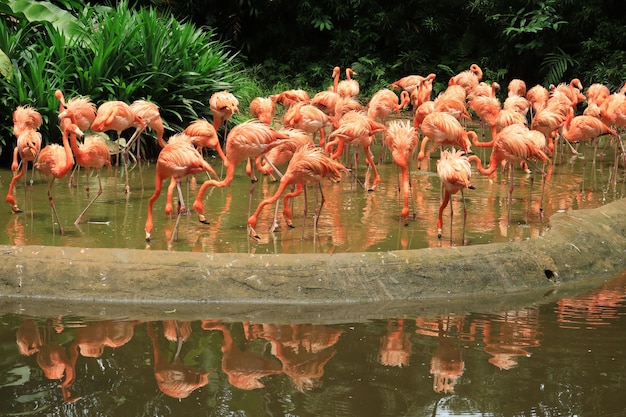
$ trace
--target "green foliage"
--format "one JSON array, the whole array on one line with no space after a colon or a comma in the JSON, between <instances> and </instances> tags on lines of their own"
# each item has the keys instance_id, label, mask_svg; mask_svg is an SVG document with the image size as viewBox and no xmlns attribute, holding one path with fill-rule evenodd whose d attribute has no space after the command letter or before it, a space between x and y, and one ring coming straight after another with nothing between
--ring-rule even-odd
<instances>
[{"instance_id":1,"label":"green foliage","mask_svg":"<svg viewBox=\"0 0 626 417\"><path fill-rule=\"evenodd\" d=\"M211 119L208 101L212 93L223 90L248 94L251 82L244 72L236 54L224 43L215 40L211 30L201 30L190 24L179 22L169 15L160 15L154 8L131 9L125 1L113 8L96 6L82 8L71 19L72 25L61 25L45 20L27 21L25 10L32 20L41 18L34 12L40 8L21 9L18 20L13 19L14 30L0 28L0 46L13 63L13 77L0 79L0 84L7 92L0 100L2 138L10 137L11 115L17 105L31 104L41 112L45 122L41 130L46 142L59 141L60 135L57 125L58 102L54 95L55 89L61 89L68 98L77 95L89 96L96 105L109 100L121 100L129 103L138 99L147 99L158 105L165 125L172 131L180 131L192 120L199 118ZM154 156L158 148L154 143L147 149L149 156ZM62 28L72 27L71 32Z\"/></svg>"},{"instance_id":2,"label":"green foliage","mask_svg":"<svg viewBox=\"0 0 626 417\"><path fill-rule=\"evenodd\" d=\"M12 64L9 58L4 51L0 50L0 74L5 78L10 80L12 75L13 69Z\"/></svg>"},{"instance_id":3,"label":"green foliage","mask_svg":"<svg viewBox=\"0 0 626 417\"><path fill-rule=\"evenodd\" d=\"M546 73L545 81L549 84L558 84L564 80L564 76L569 68L576 65L576 63L571 56L558 47L556 52L547 54L541 65L542 71Z\"/></svg>"}]
</instances>

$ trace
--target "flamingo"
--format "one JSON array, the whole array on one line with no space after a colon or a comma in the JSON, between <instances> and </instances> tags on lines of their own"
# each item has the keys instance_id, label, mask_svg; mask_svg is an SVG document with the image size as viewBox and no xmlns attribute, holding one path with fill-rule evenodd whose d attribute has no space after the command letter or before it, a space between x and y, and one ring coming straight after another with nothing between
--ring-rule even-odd
<instances>
[{"instance_id":1,"label":"flamingo","mask_svg":"<svg viewBox=\"0 0 626 417\"><path fill-rule=\"evenodd\" d=\"M454 85L458 85L462 86L465 90L466 94L468 94L477 86L479 81L481 81L483 74L482 69L476 64L471 64L469 69L461 72L454 76L450 80Z\"/></svg>"},{"instance_id":2,"label":"flamingo","mask_svg":"<svg viewBox=\"0 0 626 417\"><path fill-rule=\"evenodd\" d=\"M419 88L421 83L426 78L420 75L409 75L404 77L403 77L396 81L391 84L392 89L401 89L411 93Z\"/></svg>"},{"instance_id":3,"label":"flamingo","mask_svg":"<svg viewBox=\"0 0 626 417\"><path fill-rule=\"evenodd\" d=\"M373 120L379 120L384 125L390 114L395 113L399 116L401 116L400 110L404 109L410 102L410 94L406 91L402 91L400 95L400 101L398 101L398 97L392 90L386 89L381 89L374 94L367 105L367 116Z\"/></svg>"},{"instance_id":4,"label":"flamingo","mask_svg":"<svg viewBox=\"0 0 626 417\"><path fill-rule=\"evenodd\" d=\"M299 195L306 183L319 183L322 179L327 178L333 181L338 181L343 173L347 171L345 167L340 163L326 156L321 148L305 146L303 146L294 153L285 173L281 179L279 186L274 195L261 201L253 214L249 217L247 222L251 236L258 239L260 238L255 229L259 215L264 206L276 202L280 197L288 185L296 184L296 191L285 196L284 205L284 215L289 227L293 227L291 220L291 214L288 203L288 199ZM316 210L316 215L314 224L316 225L324 202L324 197L322 192L322 200L320 208Z\"/></svg>"},{"instance_id":5,"label":"flamingo","mask_svg":"<svg viewBox=\"0 0 626 417\"><path fill-rule=\"evenodd\" d=\"M562 128L561 135L569 142L576 142L592 140L601 136L608 134L615 136L617 136L617 131L611 128L598 118L588 115L581 115L574 117L574 110L572 107L568 116ZM594 152L593 163L595 164L596 160L597 146L597 141L594 141ZM572 148L573 152L577 152Z\"/></svg>"},{"instance_id":6,"label":"flamingo","mask_svg":"<svg viewBox=\"0 0 626 417\"><path fill-rule=\"evenodd\" d=\"M380 182L380 177L373 158L370 148L372 142L372 138L376 133L386 131L386 126L368 118L363 112L356 112L352 111L344 115L338 128L333 131L329 136L329 141L326 145L325 149L328 153L334 144L338 144L337 150L332 154L331 158L336 160L341 154L346 143L350 145L362 146L367 162L374 172L374 178L372 186L367 191L374 191Z\"/></svg>"},{"instance_id":7,"label":"flamingo","mask_svg":"<svg viewBox=\"0 0 626 417\"><path fill-rule=\"evenodd\" d=\"M122 101L113 100L103 103L98 107L96 117L91 125L91 131L96 132L116 131L117 135L117 142L120 143L121 133L128 128L135 127L135 131L131 137L126 143L131 145L137 136L145 129L146 125L145 121L138 115L134 113L130 105ZM127 195L130 191L128 180L128 172L127 163L125 163L125 175L126 179L125 192ZM127 147L122 146L122 152L125 156Z\"/></svg>"},{"instance_id":8,"label":"flamingo","mask_svg":"<svg viewBox=\"0 0 626 417\"><path fill-rule=\"evenodd\" d=\"M444 193L444 197L439 209L437 222L438 238L442 238L442 224L443 226L442 215L444 210L449 203L453 195L460 191L462 196L464 217L463 230L464 232L467 214L464 193L464 189L472 189L476 188L471 184L471 165L467 155L461 150L452 151L444 150L441 154L440 158L437 162L437 172L442 182ZM450 204L451 219L450 220L452 224L453 211L452 204Z\"/></svg>"},{"instance_id":9,"label":"flamingo","mask_svg":"<svg viewBox=\"0 0 626 417\"><path fill-rule=\"evenodd\" d=\"M154 130L157 136L157 141L161 148L165 146L165 143L163 138L165 129L160 114L158 106L151 102L144 100L136 100L129 106L135 115L141 118L146 126ZM133 145L129 142L126 147Z\"/></svg>"},{"instance_id":10,"label":"flamingo","mask_svg":"<svg viewBox=\"0 0 626 417\"><path fill-rule=\"evenodd\" d=\"M437 146L446 146L444 145L459 147L466 153L471 153L471 143L469 137L471 136L473 141L477 141L477 134L473 131L466 131L455 117L446 112L434 111L425 117L421 125L422 132L425 136L422 142L420 150L418 154L418 161L424 160L426 146L429 141L433 141L433 148Z\"/></svg>"},{"instance_id":11,"label":"flamingo","mask_svg":"<svg viewBox=\"0 0 626 417\"><path fill-rule=\"evenodd\" d=\"M65 177L72 168L74 164L74 158L68 137L69 136L75 141L77 136L82 136L83 132L74 124L68 124L63 133L62 140L63 146L56 144L50 144L43 148L40 152L34 167L41 172L48 180L49 177L48 196L53 215L53 221L56 220L58 224L60 234L63 234L63 228L61 223L53 201L52 189L55 179Z\"/></svg>"},{"instance_id":12,"label":"flamingo","mask_svg":"<svg viewBox=\"0 0 626 417\"><path fill-rule=\"evenodd\" d=\"M328 90L333 92L338 93L338 87L339 79L341 71L339 66L337 66L333 68L332 76L333 82L333 86L328 89Z\"/></svg>"},{"instance_id":13,"label":"flamingo","mask_svg":"<svg viewBox=\"0 0 626 417\"><path fill-rule=\"evenodd\" d=\"M232 117L234 113L238 113L239 111L238 107L239 103L236 97L231 93L227 91L220 91L212 94L209 100L209 104L213 117L213 125L216 131Z\"/></svg>"},{"instance_id":14,"label":"flamingo","mask_svg":"<svg viewBox=\"0 0 626 417\"><path fill-rule=\"evenodd\" d=\"M403 207L401 213L401 219L408 225L410 185L409 174L409 162L418 144L417 134L416 130L409 121L404 122L396 121L392 121L388 127L385 136L385 143L390 149L394 163L401 169L401 177L400 181L403 198Z\"/></svg>"},{"instance_id":15,"label":"flamingo","mask_svg":"<svg viewBox=\"0 0 626 417\"><path fill-rule=\"evenodd\" d=\"M62 133L65 129L66 125L72 123L76 124L81 131L85 132L89 130L97 114L97 107L88 96L79 96L71 98L66 102L63 92L60 90L55 90L55 96L59 101L59 114L66 112L67 117L59 120L59 126ZM74 169L70 177L69 184L72 185L75 173L79 166L75 165Z\"/></svg>"},{"instance_id":16,"label":"flamingo","mask_svg":"<svg viewBox=\"0 0 626 417\"><path fill-rule=\"evenodd\" d=\"M97 111L96 105L92 103L90 98L85 96L72 97L66 102L63 94L61 90L55 90L55 96L59 101L59 114L66 112L66 118L63 118L60 122L61 131L65 131L65 124L73 123L83 132L89 130L94 120L96 119Z\"/></svg>"},{"instance_id":17,"label":"flamingo","mask_svg":"<svg viewBox=\"0 0 626 417\"><path fill-rule=\"evenodd\" d=\"M266 124L270 125L275 111L275 101L270 98L264 97L256 97L251 101L249 106L250 114L255 118Z\"/></svg>"},{"instance_id":18,"label":"flamingo","mask_svg":"<svg viewBox=\"0 0 626 417\"><path fill-rule=\"evenodd\" d=\"M14 193L14 187L17 182L25 173L28 166L28 162L35 162L41 149L42 137L37 130L41 125L43 121L41 116L32 106L18 106L13 113L14 129L14 133L17 138L17 142L13 154L13 160L11 168L14 173L10 183L6 198L6 202L10 205L13 213L22 213L15 200ZM21 163L21 170L18 161L19 156ZM31 175L31 186L33 182Z\"/></svg>"},{"instance_id":19,"label":"flamingo","mask_svg":"<svg viewBox=\"0 0 626 417\"><path fill-rule=\"evenodd\" d=\"M83 216L89 208L102 193L103 189L101 183L100 172L103 166L111 167L110 155L108 147L98 136L89 136L84 139L84 143L79 146L75 135L70 135L70 144L77 165L86 169L87 183L86 191L89 193L89 172L92 168L96 169L96 174L98 179L99 189L96 194L79 215L73 224L78 225L81 221ZM66 117L65 112L58 116L62 119Z\"/></svg>"},{"instance_id":20,"label":"flamingo","mask_svg":"<svg viewBox=\"0 0 626 417\"><path fill-rule=\"evenodd\" d=\"M319 132L319 146L324 148L325 142L325 127L330 124L330 119L325 113L316 106L302 102L299 102L289 108L285 114L283 120L284 127L299 129L313 135L313 140Z\"/></svg>"},{"instance_id":21,"label":"flamingo","mask_svg":"<svg viewBox=\"0 0 626 417\"><path fill-rule=\"evenodd\" d=\"M345 73L347 79L339 81L336 88L336 92L343 97L354 97L358 96L360 90L359 83L351 78L352 75L358 75L354 70L350 68L346 68Z\"/></svg>"},{"instance_id":22,"label":"flamingo","mask_svg":"<svg viewBox=\"0 0 626 417\"><path fill-rule=\"evenodd\" d=\"M549 99L550 95L549 91L544 87L540 85L536 85L529 89L526 94L526 98L528 99L531 104L531 108L535 115L546 107ZM533 118L531 113L531 119Z\"/></svg>"},{"instance_id":23,"label":"flamingo","mask_svg":"<svg viewBox=\"0 0 626 417\"><path fill-rule=\"evenodd\" d=\"M331 117L335 116L336 109L338 105L341 101L341 96L337 92L329 91L321 91L314 95L314 96L311 100L311 104L317 107L321 110L327 115Z\"/></svg>"},{"instance_id":24,"label":"flamingo","mask_svg":"<svg viewBox=\"0 0 626 417\"><path fill-rule=\"evenodd\" d=\"M301 101L307 103L310 101L310 97L308 93L304 90L300 89L293 89L291 90L287 90L275 95L270 96L270 99L276 103L280 103L286 109L290 108L294 104Z\"/></svg>"},{"instance_id":25,"label":"flamingo","mask_svg":"<svg viewBox=\"0 0 626 417\"><path fill-rule=\"evenodd\" d=\"M545 141L539 142L534 138L534 132L528 129L528 127L522 124L513 124L502 129L494 141L489 164L489 168L485 169L479 157L475 155L468 156L469 161L475 162L480 173L484 175L491 176L502 161L506 161L510 163L509 193L509 200L508 215L510 220L510 215L513 187L513 169L515 164L532 160L543 162L549 162L549 158L545 152Z\"/></svg>"},{"instance_id":26,"label":"flamingo","mask_svg":"<svg viewBox=\"0 0 626 417\"><path fill-rule=\"evenodd\" d=\"M156 165L156 184L154 194L149 198L148 205L148 212L145 225L146 241L150 242L153 225L153 207L154 203L160 194L163 180L170 177L175 181L178 190L179 202L178 216L174 231L170 242L170 246L177 233L177 229L180 217L185 208L183 194L180 185L180 181L184 176L200 173L205 171L210 172L216 175L210 164L203 159L201 155L189 141L175 141L166 145L159 154Z\"/></svg>"},{"instance_id":27,"label":"flamingo","mask_svg":"<svg viewBox=\"0 0 626 417\"><path fill-rule=\"evenodd\" d=\"M193 207L199 217L199 222L209 224L204 215L203 200L204 194L209 187L213 187L222 188L230 185L234 178L236 166L243 161L255 158L270 150L274 147L279 145L278 139L284 139L288 137L282 134L265 124L253 119L242 123L234 127L229 134L227 140L224 165L226 172L224 179L220 181L216 180L209 180L204 182L200 188L196 197ZM254 188L254 181L250 190L250 205ZM248 175L253 179L253 173L249 171ZM252 164L248 165L252 170Z\"/></svg>"},{"instance_id":28,"label":"flamingo","mask_svg":"<svg viewBox=\"0 0 626 417\"><path fill-rule=\"evenodd\" d=\"M303 146L314 147L315 145L313 139L304 131L300 129L290 128L280 129L279 133L286 135L288 138L282 139L278 145L265 153L264 158L271 163L263 163L259 157L256 158L256 168L265 175L270 175L273 182L277 179L273 176L273 167L278 167L286 164L290 161L297 149Z\"/></svg>"},{"instance_id":29,"label":"flamingo","mask_svg":"<svg viewBox=\"0 0 626 417\"><path fill-rule=\"evenodd\" d=\"M171 137L168 142L172 144L183 142L192 145L202 158L202 150L204 147L211 148L215 148L219 140L216 132L213 126L205 119L197 119L191 123L184 131ZM172 202L174 189L180 184L173 176L168 187L166 197L165 214L169 216L173 211L173 207ZM221 156L223 161L225 156L222 152ZM216 172L210 169L211 174ZM179 200L179 210L181 203Z\"/></svg>"}]
</instances>

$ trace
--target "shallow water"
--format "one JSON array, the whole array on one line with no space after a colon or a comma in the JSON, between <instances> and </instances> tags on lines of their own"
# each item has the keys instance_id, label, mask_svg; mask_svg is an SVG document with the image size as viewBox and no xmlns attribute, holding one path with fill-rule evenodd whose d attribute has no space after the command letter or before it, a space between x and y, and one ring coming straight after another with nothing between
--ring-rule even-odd
<instances>
[{"instance_id":1,"label":"shallow water","mask_svg":"<svg viewBox=\"0 0 626 417\"><path fill-rule=\"evenodd\" d=\"M170 318L174 311L164 311L161 318L148 322L126 317L115 320L88 320L71 315L32 318L19 313L0 315L0 415L59 416L93 415L104 416L363 416L622 416L626 411L622 398L626 373L626 275L622 275L582 294L564 296L555 302L494 311L422 315L416 303L414 314L382 320L356 320L319 324L284 320L273 323L221 321L218 311L206 320L176 321Z\"/></svg>"},{"instance_id":2,"label":"shallow water","mask_svg":"<svg viewBox=\"0 0 626 417\"><path fill-rule=\"evenodd\" d=\"M313 229L315 210L321 200L316 187L308 186L308 213L304 217L304 197L293 199L294 229L288 228L282 218L282 205L278 217L280 226L274 233L270 233L275 206L266 206L259 219L256 230L261 240L250 239L246 228L251 184L241 164L230 187L209 190L204 198L205 212L209 225L199 223L195 214L182 217L177 238L173 241L172 250L220 253L326 253L397 250L523 240L540 236L549 229L549 217L556 212L597 207L624 196L624 174L621 164L616 176L614 147L602 140L599 149L605 149L605 155L592 164L593 145L579 144L580 156L573 156L569 149L559 149L553 164L545 167L546 181L543 195L540 173L528 174L516 167L510 217L508 210L508 176L501 171L490 179L474 170L471 182L477 189L465 191L467 216L464 228L461 194L454 195L452 205L454 212L451 225L450 206L444 212L443 238L437 236L436 221L440 200L440 180L436 173L437 151L420 170L415 159L411 168L410 219L407 226L400 218L401 200L398 190L398 169L379 145L372 148L376 159L385 158L378 166L382 181L375 191L368 192L369 175L361 152L360 164L354 167L353 150L343 160L355 169L338 183L322 183L325 202L320 213L316 234ZM53 222L47 195L47 181L36 172L33 187L19 183L15 195L23 213L14 216L7 205L1 212L0 219L6 226L6 233L0 234L0 244L152 249L168 249L176 218L164 215L165 188L154 206L154 228L151 242L146 244L144 228L148 200L155 187L155 163L143 163L141 170L135 164L129 173L131 194L125 195L123 168L102 172L103 192L78 226L72 224L89 200L85 189L86 179L83 169L78 177L78 185L69 186L69 176L54 183L53 194L64 231L62 236ZM265 175L255 185L251 210L265 197L273 194L278 184ZM187 206L191 207L197 189L206 176L196 175L191 185L184 184ZM12 173L5 169L0 171L0 190L6 194ZM219 159L208 157L218 174L223 171ZM476 147L475 152L487 164L489 152ZM98 188L96 177L92 173L90 198Z\"/></svg>"}]
</instances>

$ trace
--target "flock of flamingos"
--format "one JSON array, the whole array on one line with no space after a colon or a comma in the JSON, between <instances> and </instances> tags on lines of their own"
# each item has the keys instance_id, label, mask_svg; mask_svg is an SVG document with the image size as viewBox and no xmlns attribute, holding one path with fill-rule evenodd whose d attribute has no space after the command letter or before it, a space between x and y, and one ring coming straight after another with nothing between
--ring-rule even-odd
<instances>
[{"instance_id":1,"label":"flock of flamingos","mask_svg":"<svg viewBox=\"0 0 626 417\"><path fill-rule=\"evenodd\" d=\"M409 164L416 151L418 164L440 147L437 170L442 186L442 198L437 221L438 234L441 238L443 212L454 194L471 188L472 161L479 173L489 176L506 163L510 174L509 208L513 184L513 168L517 165L543 172L540 165L549 163L557 141L561 138L576 152L571 143L594 140L603 135L612 135L618 157L624 150L617 129L626 127L626 86L614 94L603 84L591 84L585 91L579 79L548 88L538 85L528 89L523 80L514 79L509 82L504 103L497 98L498 84L482 82L482 69L474 63L467 69L450 78L446 90L431 99L435 74L406 76L375 93L364 106L357 98L360 90L353 70L348 68L342 81L339 66L333 69L333 86L310 97L306 91L295 89L271 96L254 98L248 109L253 118L227 130L227 121L239 110L237 97L225 90L211 95L209 103L213 117L212 124L204 119L195 120L183 131L164 141L164 128L157 105L141 99L130 104L119 101L106 102L97 107L88 97L78 96L66 100L61 90L54 93L59 101L59 124L63 134L62 145L50 144L41 149L42 137L37 130L42 122L41 115L31 106L20 106L13 112L14 134L17 139L11 168L14 173L6 198L14 214L21 211L14 197L15 184L25 173L29 162L49 180L48 195L53 215L61 234L63 229L54 204L52 193L55 179L64 177L76 166L97 171L99 190L75 220L76 225L101 193L100 170L112 162L111 149L100 136L83 132L116 132L125 170L135 148L140 162L138 139L144 130L152 128L162 149L156 162L156 188L149 200L145 231L148 242L153 228L153 206L161 192L163 180L169 179L165 212L172 215L174 189L178 192L177 221L171 239L175 238L181 214L187 211L181 189L181 180L186 176L206 172L210 176L198 190L193 206L201 223L208 223L204 215L203 198L208 188L229 186L235 175L235 168L246 160L246 172L255 184L255 171L281 179L275 194L261 201L254 212L249 210L248 225L250 236L257 238L257 218L264 207L278 201L288 186L296 188L285 195L283 215L289 227L293 227L289 200L299 195L307 184L319 184L324 178L335 182L350 171L339 159L346 145L361 148L374 177L368 191L374 191L380 180L371 148L377 132L384 137L384 152L388 152L401 171L402 218L407 225L409 213ZM201 153L204 147L214 149L222 160L226 175L222 180ZM480 140L476 132L465 127L473 113L483 126L491 129L491 141ZM472 153L472 147L491 147L490 158L486 169L479 157ZM413 108L413 120L386 120L409 106ZM281 129L274 128L277 103L285 108ZM125 142L120 141L122 132L133 127L135 133ZM223 150L217 132L223 125L225 130ZM586 103L583 114L576 115L578 103ZM126 171L126 193L130 189Z\"/></svg>"}]
</instances>

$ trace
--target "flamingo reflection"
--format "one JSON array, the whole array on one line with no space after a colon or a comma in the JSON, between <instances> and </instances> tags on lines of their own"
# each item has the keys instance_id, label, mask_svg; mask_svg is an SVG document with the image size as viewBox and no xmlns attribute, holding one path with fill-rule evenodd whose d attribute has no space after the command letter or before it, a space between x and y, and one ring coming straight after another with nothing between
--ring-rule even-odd
<instances>
[{"instance_id":1,"label":"flamingo reflection","mask_svg":"<svg viewBox=\"0 0 626 417\"><path fill-rule=\"evenodd\" d=\"M232 335L230 328L218 321L202 321L202 328L205 330L216 330L222 332L223 337L222 348L222 370L228 376L228 380L230 384L238 388L246 390L250 390L265 387L260 379L267 376L281 373L282 369L281 363L276 360L259 353L246 349L242 349L238 346Z\"/></svg>"},{"instance_id":2,"label":"flamingo reflection","mask_svg":"<svg viewBox=\"0 0 626 417\"><path fill-rule=\"evenodd\" d=\"M282 372L291 379L299 391L311 390L321 384L320 380L324 373L324 367L337 351L334 347L344 331L323 325L298 324L284 325L262 324L259 331L255 332L256 336L263 338L271 342L271 353L277 357L282 363Z\"/></svg>"},{"instance_id":3,"label":"flamingo reflection","mask_svg":"<svg viewBox=\"0 0 626 417\"><path fill-rule=\"evenodd\" d=\"M389 366L405 367L409 365L409 361L412 350L412 345L408 334L404 329L404 319L399 319L395 320L389 319L387 327L387 334L381 337L381 343L379 351L379 361L382 365Z\"/></svg>"},{"instance_id":4,"label":"flamingo reflection","mask_svg":"<svg viewBox=\"0 0 626 417\"><path fill-rule=\"evenodd\" d=\"M155 333L151 322L146 323L148 334L153 343L154 361L154 373L157 384L160 390L165 394L171 397L180 399L186 398L195 390L208 384L208 376L210 372L203 372L195 368L183 364L179 357L184 342L191 332L190 323L182 323L175 321L163 321L165 335L167 339L176 341L176 350L173 359L169 360L161 351L158 338Z\"/></svg>"}]
</instances>

